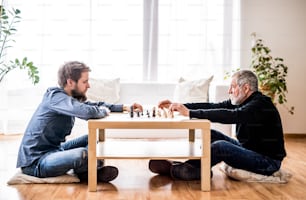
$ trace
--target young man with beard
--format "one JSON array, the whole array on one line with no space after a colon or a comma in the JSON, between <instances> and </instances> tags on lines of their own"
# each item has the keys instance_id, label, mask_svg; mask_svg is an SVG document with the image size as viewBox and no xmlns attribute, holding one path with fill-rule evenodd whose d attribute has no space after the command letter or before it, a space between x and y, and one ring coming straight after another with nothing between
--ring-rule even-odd
<instances>
[{"instance_id":1,"label":"young man with beard","mask_svg":"<svg viewBox=\"0 0 306 200\"><path fill-rule=\"evenodd\" d=\"M284 146L283 132L281 120L278 110L273 103L270 98L258 91L258 80L255 74L248 70L240 70L232 76L231 84L228 92L231 99L218 103L190 103L186 104L174 103L168 100L160 102L159 107L167 107L172 111L177 111L182 115L192 118L207 119L213 122L217 122L227 124L236 124L236 140L215 130L211 130L211 167L223 161L230 166L260 174L267 175L271 175L275 172L280 169L281 163L286 154ZM201 165L201 160L188 160L185 162L178 162L166 160L149 160L149 168L152 172L164 175L170 175L173 179L188 180L199 180L201 175L200 169Z\"/></svg>"},{"instance_id":2,"label":"young man with beard","mask_svg":"<svg viewBox=\"0 0 306 200\"><path fill-rule=\"evenodd\" d=\"M17 162L17 168L21 168L22 172L28 175L42 178L59 176L65 174L71 169L77 174L81 181L87 181L88 177L88 134L66 142L66 136L70 135L75 121L75 117L86 120L102 118L106 116L111 112L119 112L128 111L129 106L109 104L104 102L86 102L86 92L89 87L89 76L90 68L83 63L75 61L70 61L61 66L58 72L58 81L59 87L52 87L47 89L42 101L33 115L25 131L19 150ZM109 182L116 178L118 174L118 168L111 166L104 166L103 160L98 162L97 171L97 182ZM142 110L141 104L134 103L132 108Z\"/></svg>"}]
</instances>

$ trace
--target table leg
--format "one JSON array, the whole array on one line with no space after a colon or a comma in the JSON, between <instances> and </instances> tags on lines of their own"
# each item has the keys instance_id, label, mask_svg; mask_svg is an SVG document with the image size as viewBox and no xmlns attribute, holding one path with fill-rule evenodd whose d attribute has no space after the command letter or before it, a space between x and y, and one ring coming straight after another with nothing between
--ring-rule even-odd
<instances>
[{"instance_id":1,"label":"table leg","mask_svg":"<svg viewBox=\"0 0 306 200\"><path fill-rule=\"evenodd\" d=\"M195 129L189 129L189 140L190 142L194 142L195 140Z\"/></svg>"},{"instance_id":2,"label":"table leg","mask_svg":"<svg viewBox=\"0 0 306 200\"><path fill-rule=\"evenodd\" d=\"M211 138L211 134L210 129L202 129L202 148L201 167L201 190L204 191L210 191L211 185L210 170L211 172L211 143L210 145Z\"/></svg>"},{"instance_id":3,"label":"table leg","mask_svg":"<svg viewBox=\"0 0 306 200\"><path fill-rule=\"evenodd\" d=\"M105 141L105 131L106 130L102 129L97 130L99 131L99 139L98 137L99 142Z\"/></svg>"},{"instance_id":4,"label":"table leg","mask_svg":"<svg viewBox=\"0 0 306 200\"><path fill-rule=\"evenodd\" d=\"M89 129L88 140L88 187L90 192L94 192L97 191L97 165L96 150L97 136L96 129Z\"/></svg>"}]
</instances>

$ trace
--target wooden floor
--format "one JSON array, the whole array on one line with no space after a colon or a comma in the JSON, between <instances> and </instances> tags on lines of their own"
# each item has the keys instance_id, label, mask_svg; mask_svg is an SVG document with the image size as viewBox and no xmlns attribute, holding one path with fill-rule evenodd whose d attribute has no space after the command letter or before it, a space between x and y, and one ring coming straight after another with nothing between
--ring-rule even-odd
<instances>
[{"instance_id":1,"label":"wooden floor","mask_svg":"<svg viewBox=\"0 0 306 200\"><path fill-rule=\"evenodd\" d=\"M306 199L306 135L302 136L295 136L286 137L286 146L288 155L283 162L283 169L292 173L293 176L289 183L285 184L250 183L235 181L228 178L219 170L219 166L214 166L213 171L214 175L211 181L211 192L200 192L200 181L194 181L189 182L181 181L174 181L167 177L157 176L149 171L147 167L147 160L107 160L107 164L114 165L119 168L119 176L110 184L98 184L98 192L88 192L87 184L27 184L10 186L6 184L7 180L16 172L15 165L17 152L21 137L17 136L0 136L0 200L31 199L31 200L58 199L76 199L80 200L91 199L115 199L119 200L132 199L172 199L170 200L192 199L196 200L201 199L210 200L233 199L237 200L248 199L255 200L260 199L279 199L283 200L288 199Z\"/></svg>"}]
</instances>

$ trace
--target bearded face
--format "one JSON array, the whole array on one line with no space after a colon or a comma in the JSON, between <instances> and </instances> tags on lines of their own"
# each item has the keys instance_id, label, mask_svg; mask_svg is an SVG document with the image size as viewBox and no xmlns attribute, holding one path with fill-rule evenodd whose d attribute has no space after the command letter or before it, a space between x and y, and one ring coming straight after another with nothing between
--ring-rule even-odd
<instances>
[{"instance_id":1,"label":"bearded face","mask_svg":"<svg viewBox=\"0 0 306 200\"><path fill-rule=\"evenodd\" d=\"M238 105L242 104L247 97L247 96L242 90L238 89L238 93L236 93L232 95L230 95L231 103L234 105Z\"/></svg>"},{"instance_id":2,"label":"bearded face","mask_svg":"<svg viewBox=\"0 0 306 200\"><path fill-rule=\"evenodd\" d=\"M76 85L74 89L72 90L71 91L72 97L73 97L75 98L81 102L85 102L87 99L86 94L80 91L77 85Z\"/></svg>"},{"instance_id":3,"label":"bearded face","mask_svg":"<svg viewBox=\"0 0 306 200\"><path fill-rule=\"evenodd\" d=\"M89 75L87 71L81 73L81 76L77 81L70 79L67 80L67 84L66 87L67 93L81 102L83 102L87 100L86 93L88 88L90 88L89 81L88 83L89 77Z\"/></svg>"},{"instance_id":4,"label":"bearded face","mask_svg":"<svg viewBox=\"0 0 306 200\"><path fill-rule=\"evenodd\" d=\"M243 103L247 98L248 96L246 86L245 84L240 86L237 83L237 78L235 77L233 77L229 90L229 96L232 104L235 105L239 105Z\"/></svg>"}]
</instances>

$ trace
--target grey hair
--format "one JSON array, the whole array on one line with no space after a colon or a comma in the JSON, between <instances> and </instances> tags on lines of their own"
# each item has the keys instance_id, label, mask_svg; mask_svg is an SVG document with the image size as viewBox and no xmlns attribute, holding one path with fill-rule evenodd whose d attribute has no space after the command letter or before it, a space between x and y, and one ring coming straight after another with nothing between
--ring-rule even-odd
<instances>
[{"instance_id":1,"label":"grey hair","mask_svg":"<svg viewBox=\"0 0 306 200\"><path fill-rule=\"evenodd\" d=\"M237 78L237 82L238 86L241 86L245 84L249 84L251 92L252 91L258 91L258 79L255 73L250 70L240 70L236 72L231 76Z\"/></svg>"}]
</instances>

